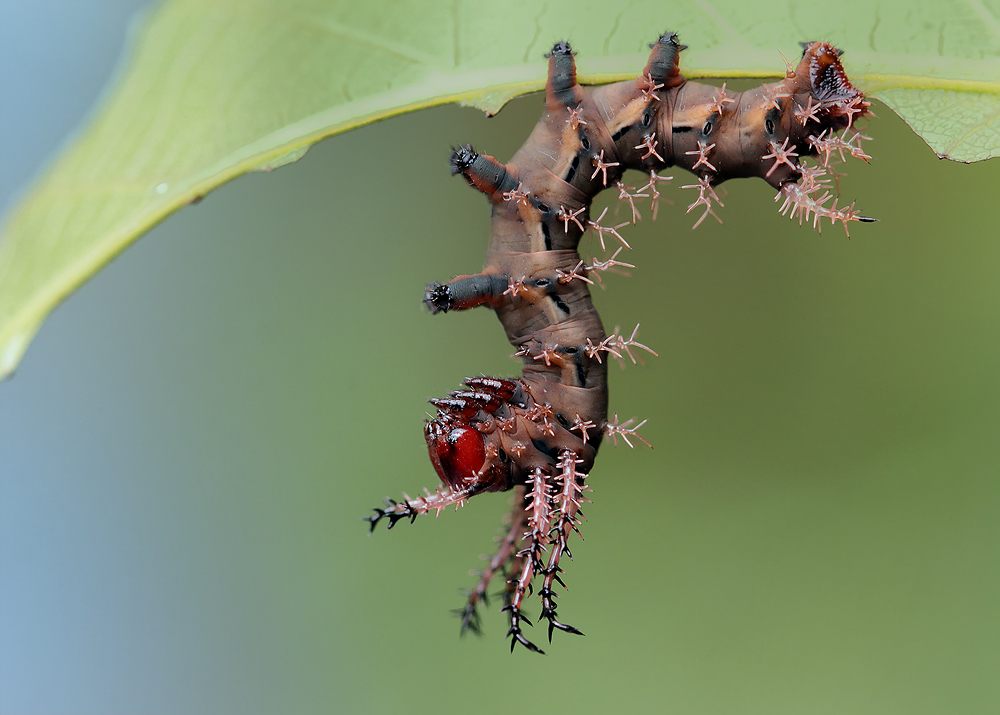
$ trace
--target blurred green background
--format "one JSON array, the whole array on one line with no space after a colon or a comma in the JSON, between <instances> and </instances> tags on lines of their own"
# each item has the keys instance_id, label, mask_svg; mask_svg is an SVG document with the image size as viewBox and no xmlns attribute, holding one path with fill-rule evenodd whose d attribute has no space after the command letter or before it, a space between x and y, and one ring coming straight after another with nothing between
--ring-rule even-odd
<instances>
[{"instance_id":1,"label":"blurred green background","mask_svg":"<svg viewBox=\"0 0 1000 715\"><path fill-rule=\"evenodd\" d=\"M480 496L462 510L369 536L361 517L384 497L436 484L420 431L427 398L444 394L471 374L517 374L502 328L487 311L431 317L418 302L425 283L480 269L489 232L487 203L447 171L448 147L465 141L505 159L521 144L541 110L538 96L521 99L489 121L477 110L445 107L393 119L324 141L296 165L236 180L154 229L52 314L12 379L0 385L0 710L6 713L652 712L711 713L994 713L1000 706L1000 317L999 162L966 166L940 161L884 106L870 123L872 165L851 162L841 193L881 223L816 233L779 217L763 183L727 183L721 226L710 220L691 232L689 176L678 173L658 219L627 228L633 276L610 276L596 299L607 327L642 324L641 339L661 354L643 366L611 370L612 411L645 419L653 450L605 447L590 480L595 492L559 613L588 636L557 636L546 657L507 651L501 614L484 613L485 637L459 639L455 608L507 510L507 495ZM52 3L2 1L3 205L93 100L116 56L133 2Z\"/></svg>"}]
</instances>

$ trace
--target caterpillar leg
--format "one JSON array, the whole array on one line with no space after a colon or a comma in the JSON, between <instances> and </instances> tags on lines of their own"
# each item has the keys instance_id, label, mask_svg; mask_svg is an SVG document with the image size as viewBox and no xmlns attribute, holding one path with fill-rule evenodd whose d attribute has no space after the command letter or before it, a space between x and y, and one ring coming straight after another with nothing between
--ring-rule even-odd
<instances>
[{"instance_id":1,"label":"caterpillar leg","mask_svg":"<svg viewBox=\"0 0 1000 715\"><path fill-rule=\"evenodd\" d=\"M424 302L433 314L455 310L464 310L483 305L496 306L509 286L509 277L500 273L494 272L458 277L445 284L435 283L428 285L424 295Z\"/></svg>"},{"instance_id":2,"label":"caterpillar leg","mask_svg":"<svg viewBox=\"0 0 1000 715\"><path fill-rule=\"evenodd\" d=\"M679 70L679 54L688 47L679 43L677 33L667 32L660 35L655 43L650 44L651 54L644 71L643 76L647 78L647 82L659 86L655 89L663 88L668 89L681 85L685 81Z\"/></svg>"},{"instance_id":3,"label":"caterpillar leg","mask_svg":"<svg viewBox=\"0 0 1000 715\"><path fill-rule=\"evenodd\" d=\"M505 192L515 190L518 184L517 178L508 172L507 167L492 156L478 153L471 145L467 144L453 150L450 157L451 175L462 174L468 183L488 196L492 196L499 191Z\"/></svg>"},{"instance_id":4,"label":"caterpillar leg","mask_svg":"<svg viewBox=\"0 0 1000 715\"><path fill-rule=\"evenodd\" d=\"M546 108L552 111L564 108L572 110L579 106L584 98L584 93L581 87L577 84L576 75L576 69L573 50L568 42L557 42L546 56L549 61L547 82L545 90L546 94Z\"/></svg>"}]
</instances>

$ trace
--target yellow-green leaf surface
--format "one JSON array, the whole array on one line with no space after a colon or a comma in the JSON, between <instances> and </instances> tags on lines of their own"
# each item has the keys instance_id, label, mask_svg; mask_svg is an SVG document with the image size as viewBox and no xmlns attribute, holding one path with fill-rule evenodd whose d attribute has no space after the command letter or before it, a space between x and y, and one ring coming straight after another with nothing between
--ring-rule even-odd
<instances>
[{"instance_id":1,"label":"yellow-green leaf surface","mask_svg":"<svg viewBox=\"0 0 1000 715\"><path fill-rule=\"evenodd\" d=\"M779 51L794 59L798 40L826 39L846 50L845 65L858 86L894 109L941 155L967 162L1000 154L1000 5L996 0L812 3L756 3L722 0L669 3L506 0L501 2L374 0L351 2L292 0L172 0L161 7L138 38L131 64L95 120L5 222L0 247L0 374L12 371L44 317L56 304L158 220L248 170L271 170L301 157L309 145L326 136L405 111L455 101L496 112L509 98L544 86L544 52L558 39L569 39L577 50L581 82L604 82L632 77L644 65L649 43L662 30L676 30L690 47L681 60L688 77L775 77L784 71Z\"/></svg>"}]
</instances>

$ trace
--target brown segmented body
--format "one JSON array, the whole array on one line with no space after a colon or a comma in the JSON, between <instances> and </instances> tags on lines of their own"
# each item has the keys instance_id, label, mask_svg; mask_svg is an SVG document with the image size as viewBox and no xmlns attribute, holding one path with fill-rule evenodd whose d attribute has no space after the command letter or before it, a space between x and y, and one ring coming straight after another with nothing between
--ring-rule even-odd
<instances>
[{"instance_id":1,"label":"brown segmented body","mask_svg":"<svg viewBox=\"0 0 1000 715\"><path fill-rule=\"evenodd\" d=\"M825 43L803 43L802 61L782 81L741 93L685 81L679 72L677 36L665 33L654 43L648 64L638 79L596 87L579 86L570 45L558 42L550 53L545 112L526 142L506 165L467 146L452 151L452 169L489 198L492 214L490 243L483 272L428 286L425 301L433 313L487 306L494 310L524 363L521 379L469 378L466 389L434 403L439 413L424 428L431 459L444 485L437 492L398 503L390 500L369 519L372 529L384 517L392 527L398 520L461 503L480 492L516 490L510 528L462 612L462 627L479 631L478 608L496 571L506 571L505 610L510 611L510 642L541 652L522 632L522 605L536 576L550 640L554 629L580 633L557 620L553 588L560 580L560 559L569 553L567 538L578 526L585 482L604 436L642 439L629 423L608 422L607 359L633 357L632 348L650 350L624 334L607 335L591 301L588 285L596 269L622 263L613 258L585 266L578 251L579 239L588 228L626 244L617 229L589 216L592 199L608 186L616 186L636 214L634 199L650 198L655 206L659 170L676 165L696 174L698 197L688 209L705 208L696 225L714 211L716 185L731 178L760 176L784 196L782 212L814 223L865 220L851 206L838 209L823 177L835 151L863 157L859 133L847 139L833 135L866 114L869 105L848 80L836 49ZM642 171L650 180L638 191L619 182L626 169ZM817 157L822 166L804 167L801 157Z\"/></svg>"}]
</instances>

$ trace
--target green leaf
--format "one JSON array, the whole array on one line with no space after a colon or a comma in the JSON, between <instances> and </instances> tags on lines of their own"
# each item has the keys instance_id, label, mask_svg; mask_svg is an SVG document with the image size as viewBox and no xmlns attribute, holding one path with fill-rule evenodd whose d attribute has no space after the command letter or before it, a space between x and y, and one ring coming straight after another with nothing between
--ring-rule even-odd
<instances>
[{"instance_id":1,"label":"green leaf","mask_svg":"<svg viewBox=\"0 0 1000 715\"><path fill-rule=\"evenodd\" d=\"M156 222L229 180L252 170L271 170L301 157L310 145L323 137L405 111L457 101L495 112L511 97L543 87L545 70L542 54L558 39L570 39L578 51L581 82L604 82L633 77L645 61L648 43L662 30L677 30L691 48L681 59L688 77L776 77L784 71L778 50L794 58L798 40L826 39L846 50L845 65L860 87L893 108L941 155L967 162L1000 154L1000 22L979 0L899 3L898 7L857 0L837 4L753 3L731 0L684 4L517 0L442 3L375 0L359 3L275 0L173 0L159 9L139 38L131 65L96 119L4 223L0 248L0 375L12 371L44 317L60 301Z\"/></svg>"}]
</instances>

